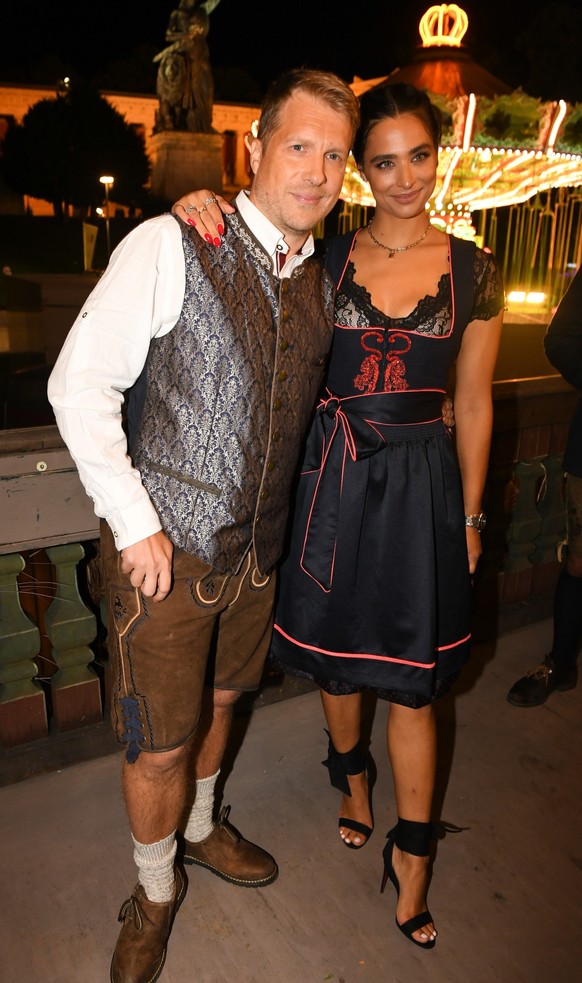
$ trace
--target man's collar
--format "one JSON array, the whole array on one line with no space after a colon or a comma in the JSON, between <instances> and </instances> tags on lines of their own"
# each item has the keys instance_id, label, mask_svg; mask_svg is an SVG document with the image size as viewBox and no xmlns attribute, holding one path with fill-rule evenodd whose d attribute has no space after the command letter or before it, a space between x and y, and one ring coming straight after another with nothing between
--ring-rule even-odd
<instances>
[{"instance_id":1,"label":"man's collar","mask_svg":"<svg viewBox=\"0 0 582 983\"><path fill-rule=\"evenodd\" d=\"M288 253L289 248L282 233L266 217L253 203L245 190L241 190L234 201L244 221L257 239L273 259L277 253ZM298 255L304 258L312 255L315 249L313 236L310 232Z\"/></svg>"}]
</instances>

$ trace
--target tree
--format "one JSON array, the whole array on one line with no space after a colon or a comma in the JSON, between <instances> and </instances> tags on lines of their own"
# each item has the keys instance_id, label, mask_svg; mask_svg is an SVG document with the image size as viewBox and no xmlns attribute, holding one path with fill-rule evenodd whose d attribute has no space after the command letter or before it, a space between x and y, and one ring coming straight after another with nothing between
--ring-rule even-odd
<instances>
[{"instance_id":1,"label":"tree","mask_svg":"<svg viewBox=\"0 0 582 983\"><path fill-rule=\"evenodd\" d=\"M51 202L56 217L64 217L69 205L82 210L102 203L103 187L99 182L100 175L109 174L115 178L115 200L128 206L141 204L149 174L149 163L142 139L116 110L88 83L78 82L54 98L42 99L30 108L20 123L9 128L1 146L0 169L6 182L14 191Z\"/></svg>"}]
</instances>

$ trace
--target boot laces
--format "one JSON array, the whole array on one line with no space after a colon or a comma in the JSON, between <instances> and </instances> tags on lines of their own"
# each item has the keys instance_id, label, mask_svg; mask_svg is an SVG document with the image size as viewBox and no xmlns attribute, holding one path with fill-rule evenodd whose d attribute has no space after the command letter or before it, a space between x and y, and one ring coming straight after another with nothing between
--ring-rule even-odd
<instances>
[{"instance_id":1,"label":"boot laces","mask_svg":"<svg viewBox=\"0 0 582 983\"><path fill-rule=\"evenodd\" d=\"M234 842L239 842L241 838L238 832L227 819L231 810L231 806L227 805L221 810L218 818L217 825L224 829Z\"/></svg>"},{"instance_id":2,"label":"boot laces","mask_svg":"<svg viewBox=\"0 0 582 983\"><path fill-rule=\"evenodd\" d=\"M132 921L136 930L141 931L144 924L144 915L137 899L133 895L123 903L118 917L118 921L123 922L130 920Z\"/></svg>"},{"instance_id":3,"label":"boot laces","mask_svg":"<svg viewBox=\"0 0 582 983\"><path fill-rule=\"evenodd\" d=\"M550 676L552 672L552 668L545 663L543 663L530 670L525 675L530 678L543 681L547 684Z\"/></svg>"}]
</instances>

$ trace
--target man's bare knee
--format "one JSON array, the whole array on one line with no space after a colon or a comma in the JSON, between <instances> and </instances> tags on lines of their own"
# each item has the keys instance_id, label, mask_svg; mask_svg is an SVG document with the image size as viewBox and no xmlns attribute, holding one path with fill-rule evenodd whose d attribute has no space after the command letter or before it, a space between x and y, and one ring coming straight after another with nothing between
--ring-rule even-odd
<instances>
[{"instance_id":1,"label":"man's bare knee","mask_svg":"<svg viewBox=\"0 0 582 983\"><path fill-rule=\"evenodd\" d=\"M215 709L231 709L240 697L242 695L241 691L235 690L219 689L217 688L213 690L213 701Z\"/></svg>"},{"instance_id":2,"label":"man's bare knee","mask_svg":"<svg viewBox=\"0 0 582 983\"><path fill-rule=\"evenodd\" d=\"M174 749L158 752L150 752L142 751L134 764L127 766L127 774L133 769L144 777L152 777L161 778L181 768L187 759L187 752L191 742Z\"/></svg>"}]
</instances>

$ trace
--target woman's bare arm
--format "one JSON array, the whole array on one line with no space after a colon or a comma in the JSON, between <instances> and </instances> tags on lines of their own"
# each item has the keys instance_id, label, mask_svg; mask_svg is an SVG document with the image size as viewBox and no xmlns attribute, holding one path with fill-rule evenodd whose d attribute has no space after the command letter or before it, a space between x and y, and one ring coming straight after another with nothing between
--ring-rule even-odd
<instances>
[{"instance_id":1,"label":"woman's bare arm","mask_svg":"<svg viewBox=\"0 0 582 983\"><path fill-rule=\"evenodd\" d=\"M499 348L503 315L502 310L497 316L487 321L477 320L470 323L466 328L456 366L456 381L454 399L454 410L456 434L456 444L462 479L465 515L473 515L482 511L482 499L488 468L493 416L492 387L493 374ZM467 543L470 571L474 573L481 551L481 543L479 531L471 527L466 527Z\"/></svg>"}]
</instances>

